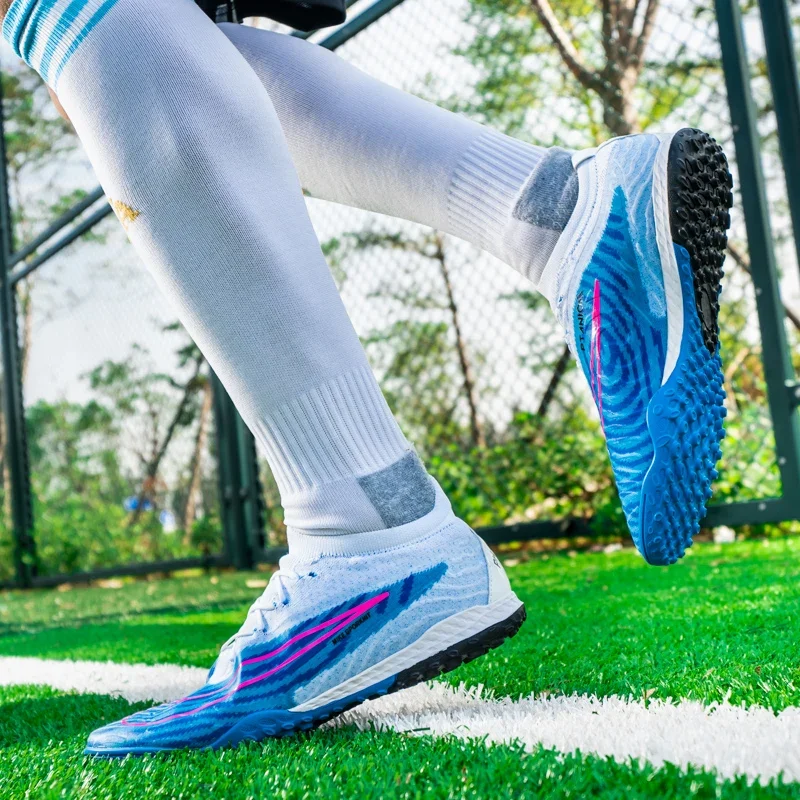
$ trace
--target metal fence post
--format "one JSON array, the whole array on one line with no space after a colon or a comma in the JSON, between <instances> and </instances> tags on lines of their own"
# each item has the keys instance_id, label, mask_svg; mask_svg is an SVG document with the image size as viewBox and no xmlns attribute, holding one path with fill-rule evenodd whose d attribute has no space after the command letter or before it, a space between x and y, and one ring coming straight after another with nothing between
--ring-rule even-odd
<instances>
[{"instance_id":1,"label":"metal fence post","mask_svg":"<svg viewBox=\"0 0 800 800\"><path fill-rule=\"evenodd\" d=\"M254 473L255 447L252 436L217 376L212 373L218 453L221 506L221 513L226 553L230 563L237 569L250 569L255 565L257 544L263 533L258 529L262 522L260 495L257 472Z\"/></svg>"},{"instance_id":2,"label":"metal fence post","mask_svg":"<svg viewBox=\"0 0 800 800\"><path fill-rule=\"evenodd\" d=\"M23 586L29 586L37 571L35 542L32 534L33 518L22 387L15 288L10 279L9 268L13 244L12 219L8 192L2 84L2 72L0 75L0 319L2 346L2 378L6 435L5 467L9 470L13 527L15 568L18 582Z\"/></svg>"},{"instance_id":3,"label":"metal fence post","mask_svg":"<svg viewBox=\"0 0 800 800\"><path fill-rule=\"evenodd\" d=\"M258 559L265 546L265 529L264 501L260 478L256 443L253 435L237 411L235 416L239 463L239 485L240 501L242 505L244 530L252 566Z\"/></svg>"},{"instance_id":4,"label":"metal fence post","mask_svg":"<svg viewBox=\"0 0 800 800\"><path fill-rule=\"evenodd\" d=\"M777 123L783 169L786 179L787 191L798 263L800 268L800 77L795 56L790 13L786 0L759 0L760 12L765 41L766 55Z\"/></svg>"},{"instance_id":5,"label":"metal fence post","mask_svg":"<svg viewBox=\"0 0 800 800\"><path fill-rule=\"evenodd\" d=\"M779 289L779 281L760 154L760 141L757 128L757 117L750 87L751 76L746 53L739 0L716 0L716 5L721 51L729 102L740 184L762 342L763 363L782 486L782 503L785 507L785 519L800 518L800 421L796 412L795 377L788 346Z\"/></svg>"}]
</instances>

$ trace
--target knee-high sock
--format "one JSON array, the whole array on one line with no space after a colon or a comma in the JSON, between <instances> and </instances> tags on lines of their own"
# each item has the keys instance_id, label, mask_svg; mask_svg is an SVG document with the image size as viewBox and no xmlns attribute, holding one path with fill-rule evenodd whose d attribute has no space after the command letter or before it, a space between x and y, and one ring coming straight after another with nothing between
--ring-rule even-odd
<instances>
[{"instance_id":1,"label":"knee-high sock","mask_svg":"<svg viewBox=\"0 0 800 800\"><path fill-rule=\"evenodd\" d=\"M394 420L375 381L330 274L307 215L300 185L277 117L266 90L238 51L191 0L14 0L3 25L4 38L55 88L127 233L261 443L278 482L290 527L307 532L344 533L379 531L419 519L433 509L436 490Z\"/></svg>"},{"instance_id":2,"label":"knee-high sock","mask_svg":"<svg viewBox=\"0 0 800 800\"><path fill-rule=\"evenodd\" d=\"M373 79L329 51L293 37L227 23L221 27L252 66L273 100L303 185L313 196L418 222L458 236L498 256L536 283L577 201L577 181L568 152L558 148L546 149L522 143Z\"/></svg>"}]
</instances>

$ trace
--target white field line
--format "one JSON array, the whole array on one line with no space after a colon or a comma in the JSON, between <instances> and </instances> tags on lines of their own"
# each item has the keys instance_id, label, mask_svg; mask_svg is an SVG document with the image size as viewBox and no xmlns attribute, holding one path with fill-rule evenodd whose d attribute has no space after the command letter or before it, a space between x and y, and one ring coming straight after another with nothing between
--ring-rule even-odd
<instances>
[{"instance_id":1,"label":"white field line","mask_svg":"<svg viewBox=\"0 0 800 800\"><path fill-rule=\"evenodd\" d=\"M742 775L765 782L782 774L786 781L800 781L800 708L789 708L778 714L761 707L743 708L724 703L708 706L687 699L676 703L651 701L647 704L617 697L571 696L531 698L519 701L485 699L479 690L454 690L442 683L418 686L362 705L328 724L333 726L354 725L362 729L373 727L434 736L452 735L463 738L484 738L491 742L519 741L530 750L540 744L567 754L576 750L626 762L631 759L647 761L658 767L667 761L684 769L689 765L713 771L726 778ZM132 701L167 701L186 695L203 684L206 670L173 666L116 665L111 663L52 661L29 658L0 657L0 686L32 684L45 685L62 690L120 696Z\"/></svg>"}]
</instances>

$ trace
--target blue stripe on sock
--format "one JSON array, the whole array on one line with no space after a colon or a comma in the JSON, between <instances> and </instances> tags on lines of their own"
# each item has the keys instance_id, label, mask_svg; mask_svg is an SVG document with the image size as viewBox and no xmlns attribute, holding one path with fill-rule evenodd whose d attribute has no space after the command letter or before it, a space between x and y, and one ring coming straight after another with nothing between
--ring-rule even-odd
<instances>
[{"instance_id":1,"label":"blue stripe on sock","mask_svg":"<svg viewBox=\"0 0 800 800\"><path fill-rule=\"evenodd\" d=\"M65 31L59 26L54 26L53 32L48 32L45 21L58 0L40 0L26 19L24 30L20 34L18 38L19 53L23 59L46 79L46 75L42 70L38 69L38 65L33 63L33 55L37 44L43 36L47 37L49 42L56 38L60 40Z\"/></svg>"},{"instance_id":2,"label":"blue stripe on sock","mask_svg":"<svg viewBox=\"0 0 800 800\"><path fill-rule=\"evenodd\" d=\"M63 70L71 57L83 41L94 28L112 7L116 4L117 0L105 0L90 18L84 27L77 36L70 46L56 69L52 86L56 85Z\"/></svg>"},{"instance_id":3,"label":"blue stripe on sock","mask_svg":"<svg viewBox=\"0 0 800 800\"><path fill-rule=\"evenodd\" d=\"M7 14L4 20L2 33L6 41L14 48L15 52L19 55L15 45L15 32L17 28L19 20L28 14L34 5L35 0L15 0L9 9Z\"/></svg>"},{"instance_id":4,"label":"blue stripe on sock","mask_svg":"<svg viewBox=\"0 0 800 800\"><path fill-rule=\"evenodd\" d=\"M45 80L49 82L49 75L51 63L58 47L67 32L68 32L87 3L87 0L73 0L66 9L46 44L39 67L39 72Z\"/></svg>"},{"instance_id":5,"label":"blue stripe on sock","mask_svg":"<svg viewBox=\"0 0 800 800\"><path fill-rule=\"evenodd\" d=\"M23 56L20 45L20 40L26 31L29 18L36 8L37 4L37 0L14 0L3 22L3 37L10 44L16 55L22 58Z\"/></svg>"},{"instance_id":6,"label":"blue stripe on sock","mask_svg":"<svg viewBox=\"0 0 800 800\"><path fill-rule=\"evenodd\" d=\"M38 71L49 85L54 86L68 61L91 31L118 0L72 0L56 20L48 20L48 16L53 10L58 0L14 0L3 23L2 34L17 55ZM92 5L97 7L62 57L55 63L58 48L70 31L74 30L80 16L85 10L91 11ZM46 37L40 64L34 64L32 60L37 44L42 41L42 37Z\"/></svg>"}]
</instances>

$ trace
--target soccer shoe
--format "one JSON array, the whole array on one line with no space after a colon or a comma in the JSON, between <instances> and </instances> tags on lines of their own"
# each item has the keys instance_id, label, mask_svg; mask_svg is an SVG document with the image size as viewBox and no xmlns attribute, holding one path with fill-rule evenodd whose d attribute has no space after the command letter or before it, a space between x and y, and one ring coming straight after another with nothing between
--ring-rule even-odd
<instances>
[{"instance_id":1,"label":"soccer shoe","mask_svg":"<svg viewBox=\"0 0 800 800\"><path fill-rule=\"evenodd\" d=\"M670 135L635 135L614 139L595 149L573 155L579 181L578 204L544 272L541 288L567 332L567 340L588 381L599 414L625 515L635 544L649 564L671 564L681 557L699 528L715 477L725 414L718 330L719 298L733 186L723 151L712 138L699 130L685 129Z\"/></svg>"},{"instance_id":2,"label":"soccer shoe","mask_svg":"<svg viewBox=\"0 0 800 800\"><path fill-rule=\"evenodd\" d=\"M370 534L324 538L332 542L329 556L287 555L262 596L252 607L242 628L222 649L204 687L186 698L143 711L92 732L84 752L102 757L189 748L214 748L311 729L361 702L428 680L488 652L515 634L526 617L524 607L511 590L500 562L466 524L456 519L442 495L433 511L421 520L391 531L388 548L369 555L350 555L347 550L351 542Z\"/></svg>"}]
</instances>

